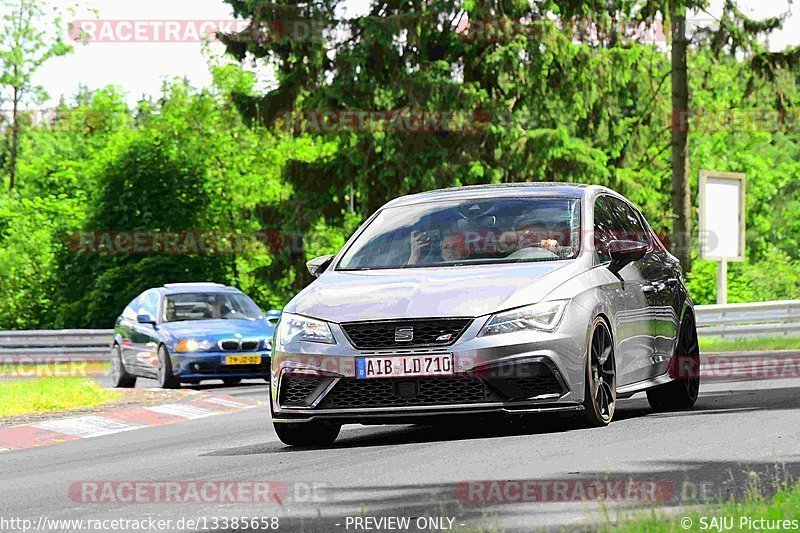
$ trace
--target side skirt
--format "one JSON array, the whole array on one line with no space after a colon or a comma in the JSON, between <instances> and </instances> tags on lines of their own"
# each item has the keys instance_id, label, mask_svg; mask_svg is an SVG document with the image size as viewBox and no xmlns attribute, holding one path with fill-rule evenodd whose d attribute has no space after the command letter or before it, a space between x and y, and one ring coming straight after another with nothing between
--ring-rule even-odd
<instances>
[{"instance_id":1,"label":"side skirt","mask_svg":"<svg viewBox=\"0 0 800 533\"><path fill-rule=\"evenodd\" d=\"M617 388L617 399L624 399L629 398L635 394L671 382L672 378L667 373L656 377L626 385Z\"/></svg>"}]
</instances>

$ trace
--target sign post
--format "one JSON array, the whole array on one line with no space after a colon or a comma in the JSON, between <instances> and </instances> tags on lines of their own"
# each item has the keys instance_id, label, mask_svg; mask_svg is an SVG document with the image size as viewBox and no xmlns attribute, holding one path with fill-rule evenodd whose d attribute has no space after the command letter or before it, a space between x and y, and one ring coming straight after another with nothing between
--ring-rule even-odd
<instances>
[{"instance_id":1,"label":"sign post","mask_svg":"<svg viewBox=\"0 0 800 533\"><path fill-rule=\"evenodd\" d=\"M700 217L699 231L700 259L719 261L717 303L722 304L727 303L727 265L729 261L744 262L745 256L745 175L741 173L717 172L701 170L700 174L699 187Z\"/></svg>"}]
</instances>

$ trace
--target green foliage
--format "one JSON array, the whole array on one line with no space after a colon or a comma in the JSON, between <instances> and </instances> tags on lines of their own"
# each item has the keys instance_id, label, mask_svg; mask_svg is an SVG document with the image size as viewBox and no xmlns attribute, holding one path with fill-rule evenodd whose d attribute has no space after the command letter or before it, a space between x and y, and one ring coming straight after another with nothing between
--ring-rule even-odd
<instances>
[{"instance_id":1,"label":"green foliage","mask_svg":"<svg viewBox=\"0 0 800 533\"><path fill-rule=\"evenodd\" d=\"M60 25L62 19L57 15L54 20L49 17L43 4L35 0L1 0L0 5L3 23L0 30L0 85L4 90L9 88L19 103L29 98L35 102L41 101L45 95L43 87L32 84L34 75L45 62L54 57L66 55L72 51L72 47L63 41Z\"/></svg>"},{"instance_id":2,"label":"green foliage","mask_svg":"<svg viewBox=\"0 0 800 533\"><path fill-rule=\"evenodd\" d=\"M199 92L180 81L166 82L158 100L142 100L131 110L116 88L83 92L59 106L54 125L29 125L20 139L19 186L0 202L0 328L108 326L130 299L146 288L168 282L207 280L238 285L265 308L280 307L311 280L303 264L312 257L337 251L361 222L392 197L440 187L522 181L569 181L601 184L616 189L639 205L659 233L671 229L669 57L659 47L622 39L620 22L648 21L668 7L665 3L620 0L601 4L552 1L504 4L502 14L485 2L372 3L372 15L348 21L336 18L333 0L311 3L231 2L237 16L263 22L277 19L326 21L351 33L330 47L321 38L252 40L252 34L223 37L234 58L261 58L274 69L275 84L261 93L255 77L235 64L212 65L213 87ZM700 128L695 116L690 141L690 167L695 195L698 169L745 172L748 176L748 262L730 265L730 301L796 298L800 284L800 137L792 128L756 131L716 131ZM744 19L733 17L723 41L695 46L689 59L692 107L698 110L749 108L785 109L797 103L792 63L773 61L767 71L752 68L751 58L720 53L743 39ZM70 238L77 232L218 232L238 238L265 231L269 241L238 253L77 253ZM299 121L305 132L287 130L285 118L333 110L457 112L480 119L464 128L409 131L389 127L314 132L313 121ZM716 297L716 264L697 260L687 279L696 303L712 303ZM458 30L460 21L497 21L531 20L543 24L507 34L466 36ZM544 21L545 15L596 21L598 34L577 40L581 24L565 32Z\"/></svg>"},{"instance_id":3,"label":"green foliage","mask_svg":"<svg viewBox=\"0 0 800 533\"><path fill-rule=\"evenodd\" d=\"M728 303L740 303L792 299L800 299L800 262L794 260L778 248L774 247L768 250L759 262L728 263ZM717 295L717 263L709 261L697 261L687 284L689 291L697 304L716 303Z\"/></svg>"},{"instance_id":4,"label":"green foliage","mask_svg":"<svg viewBox=\"0 0 800 533\"><path fill-rule=\"evenodd\" d=\"M9 179L9 190L13 189L15 185L19 151L19 141L24 125L24 115L21 111L27 103L39 104L47 96L43 88L34 83L34 77L43 64L52 58L66 55L72 51L72 47L63 41L60 15L56 9L56 17L49 17L43 3L37 0L0 0L0 7L3 23L0 27L0 100L6 100L10 102L9 132L4 157Z\"/></svg>"},{"instance_id":5,"label":"green foliage","mask_svg":"<svg viewBox=\"0 0 800 533\"><path fill-rule=\"evenodd\" d=\"M94 170L97 187L88 206L88 215L82 230L99 235L148 235L201 237L210 234L224 235L227 240L262 229L255 218L256 211L266 204L278 201L282 190L279 175L281 142L268 132L250 129L243 125L237 113L224 106L220 94L194 91L181 82L166 85L163 99L139 115L136 128L122 130L96 158ZM239 255L222 251L182 248L176 253L160 253L148 246L129 253L94 251L78 253L71 249L60 255L58 277L72 280L61 292L63 298L55 323L61 326L77 325L107 326L131 298L147 288L170 282L205 280L242 285L266 304L286 298L285 292L276 297L267 284L256 282L257 277L272 264L264 258L266 248L249 249Z\"/></svg>"}]
</instances>

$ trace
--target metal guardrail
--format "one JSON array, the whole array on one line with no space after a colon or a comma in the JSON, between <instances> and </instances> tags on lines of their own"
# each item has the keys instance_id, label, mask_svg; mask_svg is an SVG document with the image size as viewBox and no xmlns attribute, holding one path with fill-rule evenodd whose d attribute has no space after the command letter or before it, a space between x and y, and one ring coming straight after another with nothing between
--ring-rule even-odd
<instances>
[{"instance_id":1,"label":"metal guardrail","mask_svg":"<svg viewBox=\"0 0 800 533\"><path fill-rule=\"evenodd\" d=\"M739 304L707 305L696 306L698 333L701 337L741 338L750 338L764 336L800 336L800 300L790 300Z\"/></svg>"},{"instance_id":2,"label":"metal guardrail","mask_svg":"<svg viewBox=\"0 0 800 533\"><path fill-rule=\"evenodd\" d=\"M745 338L764 336L800 336L800 300L738 304L714 305L702 305L696 307L698 334L702 337ZM0 331L0 362L7 359L18 360L49 358L80 359L90 361L108 361L113 330L53 330L51 331Z\"/></svg>"},{"instance_id":3,"label":"metal guardrail","mask_svg":"<svg viewBox=\"0 0 800 533\"><path fill-rule=\"evenodd\" d=\"M0 331L0 360L8 359L19 360L48 358L78 359L89 361L108 361L113 330L45 330L43 331Z\"/></svg>"}]
</instances>

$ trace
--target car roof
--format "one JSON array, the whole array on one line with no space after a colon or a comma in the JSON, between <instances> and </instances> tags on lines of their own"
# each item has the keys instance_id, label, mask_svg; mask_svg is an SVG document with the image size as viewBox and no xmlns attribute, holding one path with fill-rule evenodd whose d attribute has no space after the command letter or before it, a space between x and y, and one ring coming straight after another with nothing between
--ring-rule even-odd
<instances>
[{"instance_id":1,"label":"car roof","mask_svg":"<svg viewBox=\"0 0 800 533\"><path fill-rule=\"evenodd\" d=\"M400 197L387 203L384 207L395 207L439 200L460 199L468 200L472 199L522 196L554 196L574 198L582 198L589 193L607 192L617 195L614 191L598 185L552 182L523 182L519 183L490 184L456 187L429 191Z\"/></svg>"},{"instance_id":2,"label":"car roof","mask_svg":"<svg viewBox=\"0 0 800 533\"><path fill-rule=\"evenodd\" d=\"M241 292L240 290L234 287L226 286L221 284L208 282L191 282L187 283L172 283L166 284L162 287L158 288L163 294L177 294L193 292L214 292L237 293Z\"/></svg>"}]
</instances>

